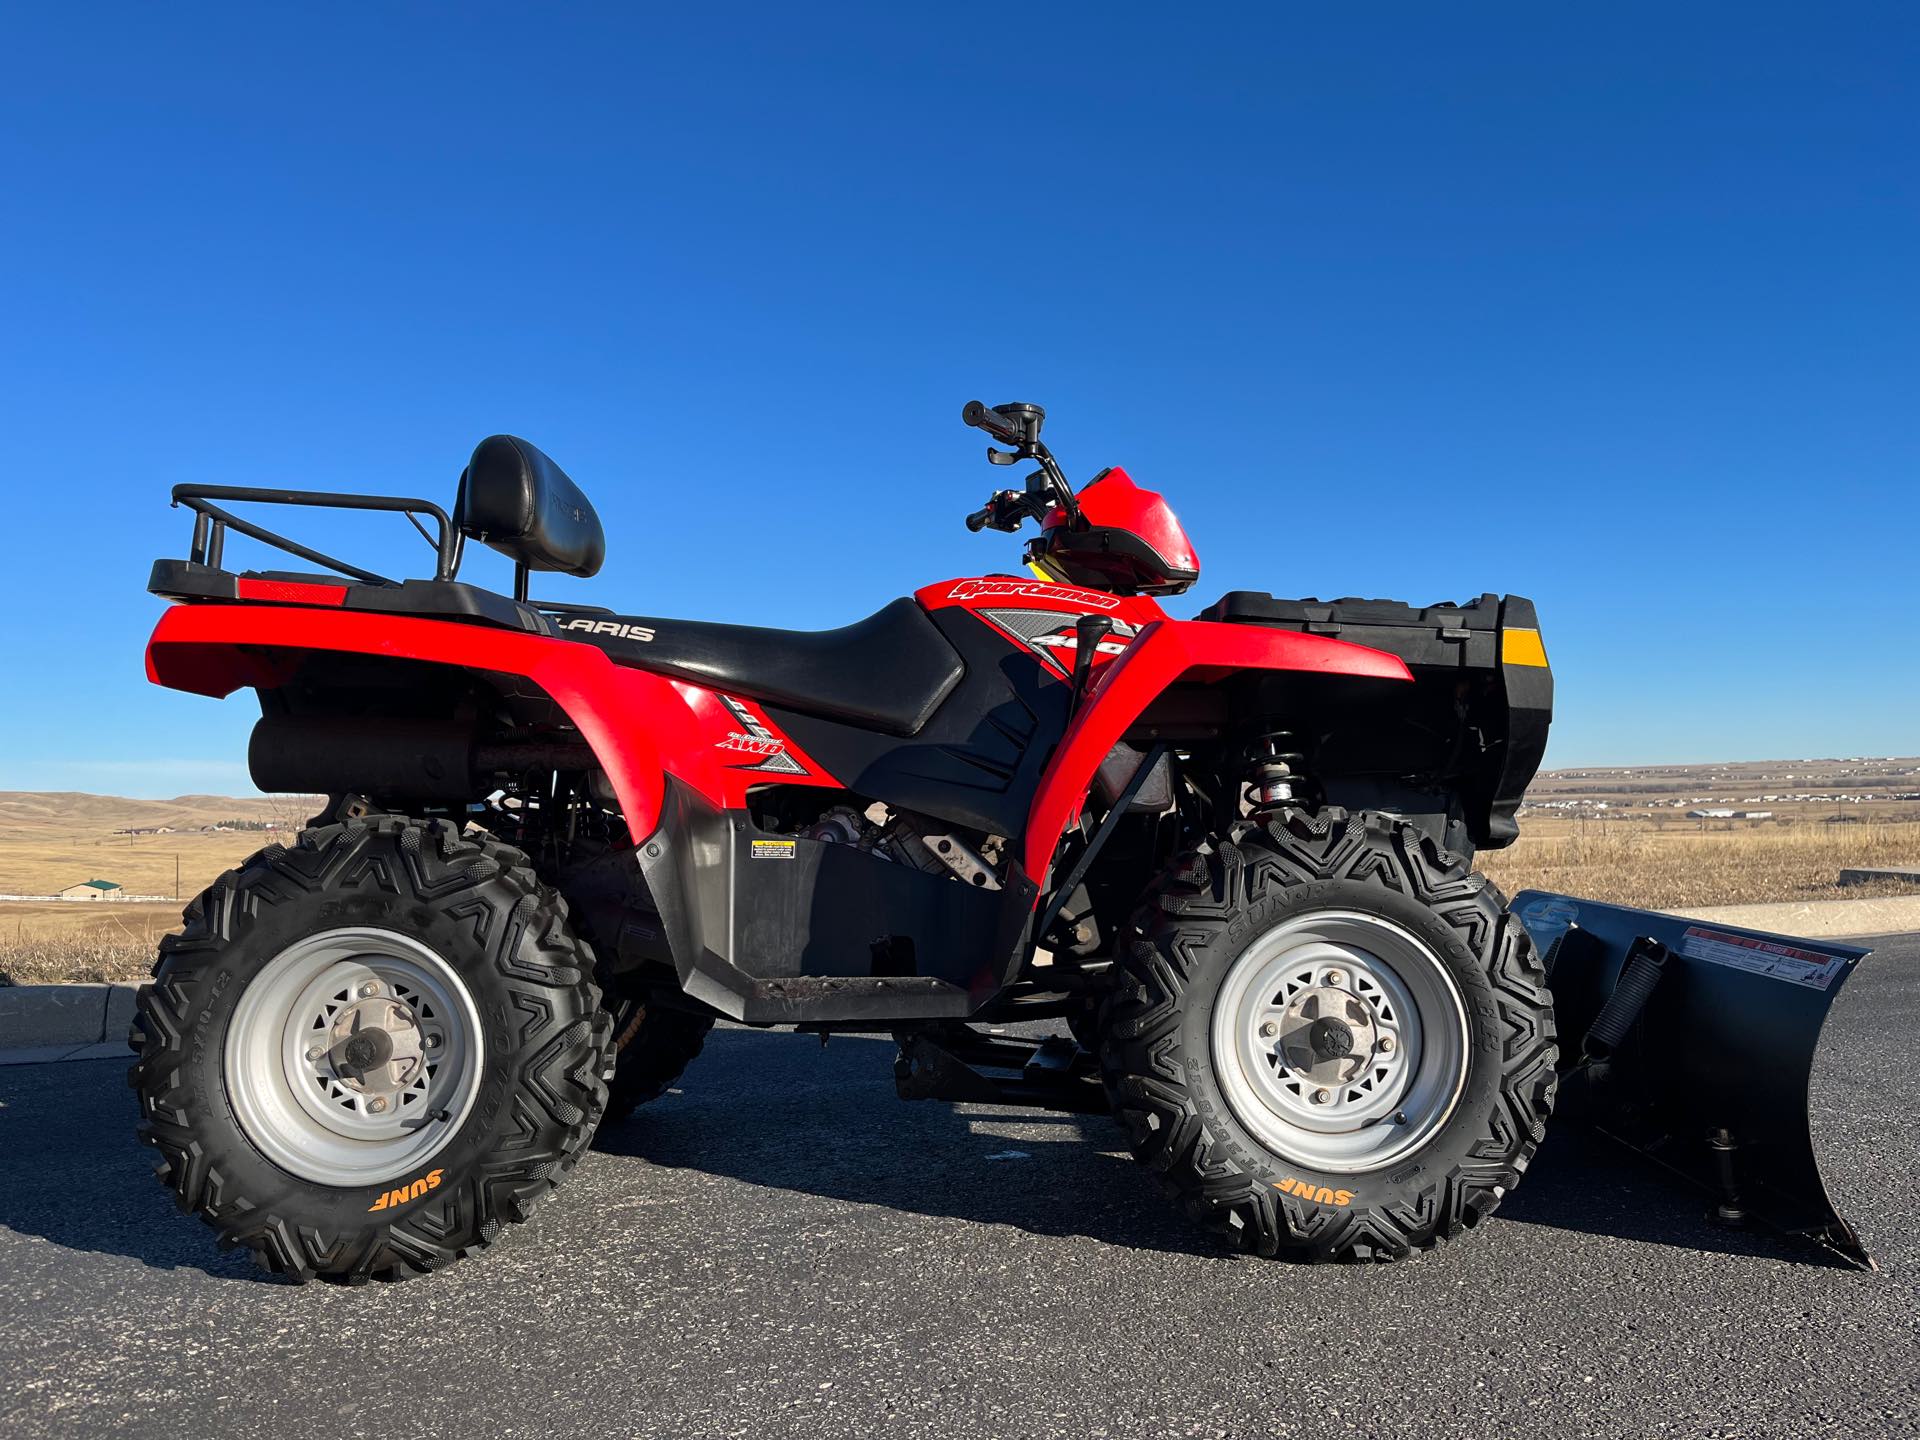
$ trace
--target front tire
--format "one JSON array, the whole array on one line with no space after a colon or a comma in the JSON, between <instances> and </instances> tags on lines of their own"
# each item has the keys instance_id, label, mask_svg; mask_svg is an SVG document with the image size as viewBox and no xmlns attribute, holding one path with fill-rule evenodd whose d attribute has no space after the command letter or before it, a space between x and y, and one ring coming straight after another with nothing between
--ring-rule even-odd
<instances>
[{"instance_id":1,"label":"front tire","mask_svg":"<svg viewBox=\"0 0 1920 1440\"><path fill-rule=\"evenodd\" d=\"M1390 1260L1433 1246L1486 1218L1526 1169L1552 1106L1557 1052L1550 998L1534 947L1493 886L1419 830L1389 816L1330 809L1245 822L1176 863L1144 903L1120 963L1123 984L1102 1010L1102 1076L1137 1159L1156 1171L1189 1215L1239 1249L1290 1260Z\"/></svg>"},{"instance_id":2,"label":"front tire","mask_svg":"<svg viewBox=\"0 0 1920 1440\"><path fill-rule=\"evenodd\" d=\"M433 1270L486 1246L561 1181L587 1146L605 1103L611 1027L593 983L591 954L568 926L565 903L536 879L521 853L489 837L463 835L454 824L383 816L307 830L293 849L270 846L218 880L185 910L185 930L164 940L152 982L140 991L131 1081L142 1103L141 1139L161 1152L156 1170L183 1210L199 1214L227 1245L249 1248L267 1269L300 1280L399 1279Z\"/></svg>"}]
</instances>

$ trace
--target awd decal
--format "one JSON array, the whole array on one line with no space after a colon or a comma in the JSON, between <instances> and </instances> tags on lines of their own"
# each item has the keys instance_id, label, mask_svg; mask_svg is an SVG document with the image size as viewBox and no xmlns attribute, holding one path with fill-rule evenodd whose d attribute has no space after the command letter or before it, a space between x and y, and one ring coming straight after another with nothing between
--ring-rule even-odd
<instances>
[{"instance_id":1,"label":"awd decal","mask_svg":"<svg viewBox=\"0 0 1920 1440\"><path fill-rule=\"evenodd\" d=\"M648 626L603 620L596 620L586 617L576 617L560 622L557 628L595 635L607 635L638 642L652 642L656 636L655 630Z\"/></svg>"},{"instance_id":2,"label":"awd decal","mask_svg":"<svg viewBox=\"0 0 1920 1440\"><path fill-rule=\"evenodd\" d=\"M1288 1177L1275 1183L1275 1188L1298 1199L1321 1205L1331 1205L1343 1208L1349 1207L1354 1199L1354 1192L1344 1189L1336 1190L1326 1187L1320 1187Z\"/></svg>"},{"instance_id":3,"label":"awd decal","mask_svg":"<svg viewBox=\"0 0 1920 1440\"><path fill-rule=\"evenodd\" d=\"M369 1209L369 1213L400 1207L421 1198L440 1186L444 1170L436 1168L407 1185L384 1192Z\"/></svg>"},{"instance_id":4,"label":"awd decal","mask_svg":"<svg viewBox=\"0 0 1920 1440\"><path fill-rule=\"evenodd\" d=\"M752 716L743 703L730 696L722 694L718 697L741 728L733 731L716 743L716 748L738 752L758 758L758 763L739 767L756 771L796 775L808 775L807 769L786 752L785 741L775 735L761 722Z\"/></svg>"},{"instance_id":5,"label":"awd decal","mask_svg":"<svg viewBox=\"0 0 1920 1440\"><path fill-rule=\"evenodd\" d=\"M956 582L948 592L948 598L955 601L977 598L1014 597L1056 601L1076 607L1106 610L1116 608L1120 602L1118 597L1087 590L1040 581L982 578Z\"/></svg>"}]
</instances>

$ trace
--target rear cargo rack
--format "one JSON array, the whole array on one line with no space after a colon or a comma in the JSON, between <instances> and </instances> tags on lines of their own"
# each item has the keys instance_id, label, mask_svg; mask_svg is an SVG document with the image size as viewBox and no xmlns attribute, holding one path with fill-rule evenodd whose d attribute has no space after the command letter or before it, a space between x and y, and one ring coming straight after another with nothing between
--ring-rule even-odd
<instances>
[{"instance_id":1,"label":"rear cargo rack","mask_svg":"<svg viewBox=\"0 0 1920 1440\"><path fill-rule=\"evenodd\" d=\"M461 558L461 535L442 508L424 499L230 486L180 485L171 490L172 503L195 511L190 562L216 570L221 568L226 531L230 529L300 558L371 585L393 587L400 582L326 554L235 515L214 502L231 501L402 513L436 551L435 581L451 581L457 574ZM437 527L437 536L429 534L420 517L431 517Z\"/></svg>"}]
</instances>

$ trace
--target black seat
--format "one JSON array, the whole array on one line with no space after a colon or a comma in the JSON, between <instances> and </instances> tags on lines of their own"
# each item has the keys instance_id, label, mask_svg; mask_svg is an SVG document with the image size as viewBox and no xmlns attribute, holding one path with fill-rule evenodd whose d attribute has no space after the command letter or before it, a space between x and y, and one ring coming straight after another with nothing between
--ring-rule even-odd
<instances>
[{"instance_id":1,"label":"black seat","mask_svg":"<svg viewBox=\"0 0 1920 1440\"><path fill-rule=\"evenodd\" d=\"M964 661L916 602L902 597L864 620L830 631L796 631L630 616L570 615L555 619L562 636L597 643L617 661L783 707L902 735L917 733L964 675Z\"/></svg>"}]
</instances>

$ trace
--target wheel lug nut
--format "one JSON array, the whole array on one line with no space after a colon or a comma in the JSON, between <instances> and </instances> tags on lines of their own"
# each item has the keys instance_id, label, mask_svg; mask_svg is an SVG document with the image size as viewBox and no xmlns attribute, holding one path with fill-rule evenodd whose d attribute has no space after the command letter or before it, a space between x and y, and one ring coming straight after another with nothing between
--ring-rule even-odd
<instances>
[{"instance_id":1,"label":"wheel lug nut","mask_svg":"<svg viewBox=\"0 0 1920 1440\"><path fill-rule=\"evenodd\" d=\"M1344 972L1336 969L1327 971L1323 978L1324 984L1330 987L1338 987L1344 984L1345 980Z\"/></svg>"},{"instance_id":2,"label":"wheel lug nut","mask_svg":"<svg viewBox=\"0 0 1920 1440\"><path fill-rule=\"evenodd\" d=\"M369 981L360 986L358 993L361 998L371 998L379 994L381 987L377 981Z\"/></svg>"},{"instance_id":3,"label":"wheel lug nut","mask_svg":"<svg viewBox=\"0 0 1920 1440\"><path fill-rule=\"evenodd\" d=\"M327 1051L325 1045L315 1044L306 1051L306 1059L314 1063L320 1060L326 1055Z\"/></svg>"},{"instance_id":4,"label":"wheel lug nut","mask_svg":"<svg viewBox=\"0 0 1920 1440\"><path fill-rule=\"evenodd\" d=\"M1276 1035L1278 1030L1277 1024L1272 1021L1268 1021L1261 1024L1259 1031L1261 1036L1270 1038Z\"/></svg>"},{"instance_id":5,"label":"wheel lug nut","mask_svg":"<svg viewBox=\"0 0 1920 1440\"><path fill-rule=\"evenodd\" d=\"M1381 1054L1390 1054L1396 1049L1396 1043L1392 1035L1383 1035L1378 1038L1377 1047Z\"/></svg>"},{"instance_id":6,"label":"wheel lug nut","mask_svg":"<svg viewBox=\"0 0 1920 1440\"><path fill-rule=\"evenodd\" d=\"M442 1043L442 1037L437 1034L429 1034L424 1036L422 1041L424 1048L431 1049L438 1048Z\"/></svg>"},{"instance_id":7,"label":"wheel lug nut","mask_svg":"<svg viewBox=\"0 0 1920 1440\"><path fill-rule=\"evenodd\" d=\"M375 1114L384 1113L387 1108L388 1103L384 1097L375 1096L370 1098L367 1102L368 1111Z\"/></svg>"},{"instance_id":8,"label":"wheel lug nut","mask_svg":"<svg viewBox=\"0 0 1920 1440\"><path fill-rule=\"evenodd\" d=\"M1329 1090L1323 1088L1313 1091L1311 1097L1314 1104L1326 1104L1332 1099L1331 1094Z\"/></svg>"}]
</instances>

